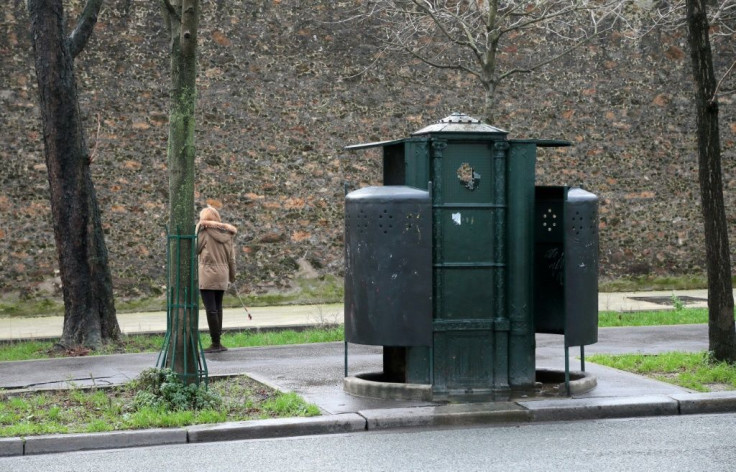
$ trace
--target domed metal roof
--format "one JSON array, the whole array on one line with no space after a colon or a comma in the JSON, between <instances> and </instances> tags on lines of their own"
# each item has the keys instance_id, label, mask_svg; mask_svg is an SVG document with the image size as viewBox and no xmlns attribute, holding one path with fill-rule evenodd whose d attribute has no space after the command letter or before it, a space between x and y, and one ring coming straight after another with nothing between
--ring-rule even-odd
<instances>
[{"instance_id":1,"label":"domed metal roof","mask_svg":"<svg viewBox=\"0 0 736 472\"><path fill-rule=\"evenodd\" d=\"M483 123L479 120L463 113L455 112L433 124L425 127L413 133L412 136L434 133L483 133L508 134L508 132L490 125Z\"/></svg>"}]
</instances>

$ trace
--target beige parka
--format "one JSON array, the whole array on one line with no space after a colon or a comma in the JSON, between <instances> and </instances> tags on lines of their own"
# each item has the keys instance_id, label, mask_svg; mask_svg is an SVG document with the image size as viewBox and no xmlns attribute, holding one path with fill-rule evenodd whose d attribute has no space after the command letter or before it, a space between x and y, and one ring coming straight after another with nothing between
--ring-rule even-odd
<instances>
[{"instance_id":1,"label":"beige parka","mask_svg":"<svg viewBox=\"0 0 736 472\"><path fill-rule=\"evenodd\" d=\"M200 220L196 229L197 241L199 288L206 290L227 290L228 284L235 281L235 263L234 240L237 231L234 226L220 222L220 215L214 208L208 207L200 211Z\"/></svg>"}]
</instances>

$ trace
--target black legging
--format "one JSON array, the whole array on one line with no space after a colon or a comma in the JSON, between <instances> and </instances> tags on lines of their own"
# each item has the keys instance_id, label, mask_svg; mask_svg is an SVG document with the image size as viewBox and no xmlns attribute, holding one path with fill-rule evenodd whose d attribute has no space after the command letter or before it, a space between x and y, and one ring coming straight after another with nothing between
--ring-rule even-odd
<instances>
[{"instance_id":1,"label":"black legging","mask_svg":"<svg viewBox=\"0 0 736 472\"><path fill-rule=\"evenodd\" d=\"M219 346L222 330L223 307L222 306L224 291L222 290L210 290L202 289L200 291L202 300L205 308L210 335L214 346Z\"/></svg>"}]
</instances>

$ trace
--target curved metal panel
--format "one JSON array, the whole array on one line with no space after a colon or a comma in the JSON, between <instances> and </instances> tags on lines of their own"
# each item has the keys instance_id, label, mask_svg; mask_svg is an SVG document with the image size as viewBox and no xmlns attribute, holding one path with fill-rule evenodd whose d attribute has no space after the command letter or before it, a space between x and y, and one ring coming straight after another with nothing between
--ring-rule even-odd
<instances>
[{"instance_id":1,"label":"curved metal panel","mask_svg":"<svg viewBox=\"0 0 736 472\"><path fill-rule=\"evenodd\" d=\"M403 186L369 187L347 194L345 202L345 248L346 252L345 295L345 335L348 342L372 345L397 346L430 346L432 341L432 272L431 200L428 192Z\"/></svg>"}]
</instances>

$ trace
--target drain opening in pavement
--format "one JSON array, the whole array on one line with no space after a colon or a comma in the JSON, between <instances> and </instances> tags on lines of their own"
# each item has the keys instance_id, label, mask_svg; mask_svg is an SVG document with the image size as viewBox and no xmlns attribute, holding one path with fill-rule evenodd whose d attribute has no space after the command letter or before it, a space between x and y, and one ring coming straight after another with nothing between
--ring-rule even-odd
<instances>
[{"instance_id":1,"label":"drain opening in pavement","mask_svg":"<svg viewBox=\"0 0 736 472\"><path fill-rule=\"evenodd\" d=\"M638 301L642 301L661 305L674 306L674 301L672 296L638 296L636 297L628 297L629 299ZM677 296L677 300L686 305L698 303L703 302L707 302L707 299L703 298L687 296Z\"/></svg>"}]
</instances>

